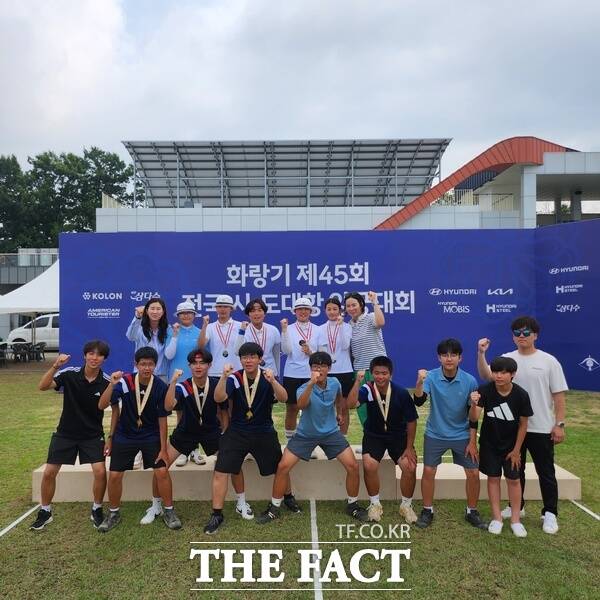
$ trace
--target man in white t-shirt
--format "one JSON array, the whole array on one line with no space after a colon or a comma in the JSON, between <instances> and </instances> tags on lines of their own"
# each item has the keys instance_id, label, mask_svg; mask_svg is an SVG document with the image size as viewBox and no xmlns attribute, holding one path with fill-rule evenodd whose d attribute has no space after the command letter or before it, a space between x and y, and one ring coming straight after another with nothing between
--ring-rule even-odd
<instances>
[{"instance_id":1,"label":"man in white t-shirt","mask_svg":"<svg viewBox=\"0 0 600 600\"><path fill-rule=\"evenodd\" d=\"M215 308L217 315L217 321L211 323L208 315L204 316L198 343L199 349L204 349L208 346L213 356L213 362L207 375L211 376L220 377L225 364L231 364L234 370L242 369L236 346L241 323L231 318L234 307L234 301L230 295L223 294L216 297Z\"/></svg>"},{"instance_id":2,"label":"man in white t-shirt","mask_svg":"<svg viewBox=\"0 0 600 600\"><path fill-rule=\"evenodd\" d=\"M518 368L513 381L529 393L533 415L528 420L527 433L521 451L521 463L520 472L522 496L525 488L525 466L526 452L529 451L538 475L543 502L542 515L544 533L555 534L558 530L558 489L554 465L554 445L563 442L565 437L566 392L568 388L561 365L555 357L534 347L540 331L539 323L530 315L516 318L511 325L513 341L518 350L503 355L513 358L517 362ZM487 337L478 341L478 369L480 377L486 380L492 380L491 372L486 360L485 354L491 343ZM512 510L508 507L502 511L503 518L509 518ZM524 516L524 502L522 498L520 516Z\"/></svg>"}]
</instances>

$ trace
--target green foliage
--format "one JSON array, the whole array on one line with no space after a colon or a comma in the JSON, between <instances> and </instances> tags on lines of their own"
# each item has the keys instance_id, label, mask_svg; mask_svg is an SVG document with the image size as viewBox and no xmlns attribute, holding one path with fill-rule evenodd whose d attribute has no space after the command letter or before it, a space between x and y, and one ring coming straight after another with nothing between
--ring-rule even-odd
<instances>
[{"instance_id":1,"label":"green foliage","mask_svg":"<svg viewBox=\"0 0 600 600\"><path fill-rule=\"evenodd\" d=\"M107 152L95 147L84 149L82 156L70 153L45 152L29 159L30 170L23 172L15 157L0 156L0 252L14 252L20 247L57 247L59 232L84 231L94 231L95 209L101 206L101 196L103 192L113 197L126 206L133 206L133 195L129 190L132 184L133 170L132 165L126 165L117 154Z\"/></svg>"}]
</instances>

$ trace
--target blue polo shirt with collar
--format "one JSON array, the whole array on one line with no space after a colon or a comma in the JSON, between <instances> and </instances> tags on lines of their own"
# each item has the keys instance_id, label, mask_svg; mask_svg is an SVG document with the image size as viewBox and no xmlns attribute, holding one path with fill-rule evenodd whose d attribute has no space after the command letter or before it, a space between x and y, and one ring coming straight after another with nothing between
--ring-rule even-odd
<instances>
[{"instance_id":1,"label":"blue polo shirt with collar","mask_svg":"<svg viewBox=\"0 0 600 600\"><path fill-rule=\"evenodd\" d=\"M309 405L303 409L297 428L297 434L304 437L323 437L340 430L337 421L335 401L338 395L341 391L341 386L337 378L331 377L327 377L325 390L317 385L313 386L311 393ZM299 398L307 387L307 382L297 389L297 398Z\"/></svg>"},{"instance_id":2,"label":"blue polo shirt with collar","mask_svg":"<svg viewBox=\"0 0 600 600\"><path fill-rule=\"evenodd\" d=\"M425 429L425 435L432 438L446 440L463 440L469 438L468 414L470 405L470 393L478 388L477 380L470 374L459 368L454 379L450 381L444 376L442 366L428 372L423 386L430 402L430 410Z\"/></svg>"}]
</instances>

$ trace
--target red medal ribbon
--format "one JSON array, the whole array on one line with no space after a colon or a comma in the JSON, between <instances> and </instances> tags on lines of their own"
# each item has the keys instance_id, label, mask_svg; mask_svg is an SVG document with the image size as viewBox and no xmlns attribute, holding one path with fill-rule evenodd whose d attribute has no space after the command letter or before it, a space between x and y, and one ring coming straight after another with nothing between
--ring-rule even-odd
<instances>
[{"instance_id":1,"label":"red medal ribbon","mask_svg":"<svg viewBox=\"0 0 600 600\"><path fill-rule=\"evenodd\" d=\"M334 332L332 336L331 329L328 322L327 327L327 333L329 345L332 353L332 356L335 355L337 344L337 339L339 334L339 330L342 324L338 323L334 326Z\"/></svg>"},{"instance_id":2,"label":"red medal ribbon","mask_svg":"<svg viewBox=\"0 0 600 600\"><path fill-rule=\"evenodd\" d=\"M260 342L257 334L258 330L251 324L249 326L252 335L256 343L260 345L264 353L265 350L266 342L266 328L264 323L260 331L261 333L261 338Z\"/></svg>"},{"instance_id":3,"label":"red medal ribbon","mask_svg":"<svg viewBox=\"0 0 600 600\"><path fill-rule=\"evenodd\" d=\"M296 321L295 326L301 338L307 342L308 343L311 338L312 332L312 325L310 322L308 325L308 332L306 335L300 327L298 321L297 323Z\"/></svg>"},{"instance_id":4,"label":"red medal ribbon","mask_svg":"<svg viewBox=\"0 0 600 600\"><path fill-rule=\"evenodd\" d=\"M231 323L230 321L226 336L223 336L220 323L217 321L215 328L220 339L224 347L227 348L228 346L232 331L234 325L232 321Z\"/></svg>"}]
</instances>

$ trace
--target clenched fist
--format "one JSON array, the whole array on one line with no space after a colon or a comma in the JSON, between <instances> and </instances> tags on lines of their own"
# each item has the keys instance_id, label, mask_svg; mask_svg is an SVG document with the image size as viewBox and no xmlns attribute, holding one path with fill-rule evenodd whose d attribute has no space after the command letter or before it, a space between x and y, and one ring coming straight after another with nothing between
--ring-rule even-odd
<instances>
[{"instance_id":1,"label":"clenched fist","mask_svg":"<svg viewBox=\"0 0 600 600\"><path fill-rule=\"evenodd\" d=\"M179 369L175 369L175 371L174 371L171 379L171 383L175 383L180 378L183 373L183 370Z\"/></svg>"},{"instance_id":2,"label":"clenched fist","mask_svg":"<svg viewBox=\"0 0 600 600\"><path fill-rule=\"evenodd\" d=\"M284 318L280 322L282 331L283 331L287 330L288 324L288 320Z\"/></svg>"},{"instance_id":3,"label":"clenched fist","mask_svg":"<svg viewBox=\"0 0 600 600\"><path fill-rule=\"evenodd\" d=\"M136 318L141 319L143 315L144 308L143 304L142 306L139 306L135 307L135 314Z\"/></svg>"},{"instance_id":4,"label":"clenched fist","mask_svg":"<svg viewBox=\"0 0 600 600\"><path fill-rule=\"evenodd\" d=\"M272 384L274 380L275 379L274 374L272 369L265 369L263 374L265 379L268 383Z\"/></svg>"},{"instance_id":5,"label":"clenched fist","mask_svg":"<svg viewBox=\"0 0 600 600\"><path fill-rule=\"evenodd\" d=\"M116 385L119 382L123 375L123 371L116 371L111 374L110 379L112 385Z\"/></svg>"},{"instance_id":6,"label":"clenched fist","mask_svg":"<svg viewBox=\"0 0 600 600\"><path fill-rule=\"evenodd\" d=\"M249 324L247 321L243 321L240 326L240 327L242 330L246 330Z\"/></svg>"},{"instance_id":7,"label":"clenched fist","mask_svg":"<svg viewBox=\"0 0 600 600\"><path fill-rule=\"evenodd\" d=\"M483 338L478 341L478 351L480 354L484 354L489 348L491 344L491 340L487 338Z\"/></svg>"},{"instance_id":8,"label":"clenched fist","mask_svg":"<svg viewBox=\"0 0 600 600\"><path fill-rule=\"evenodd\" d=\"M356 381L361 385L365 378L365 371L363 370L359 370L356 375Z\"/></svg>"},{"instance_id":9,"label":"clenched fist","mask_svg":"<svg viewBox=\"0 0 600 600\"><path fill-rule=\"evenodd\" d=\"M368 299L372 304L376 305L378 301L377 300L377 293L373 291L369 291L367 295Z\"/></svg>"},{"instance_id":10,"label":"clenched fist","mask_svg":"<svg viewBox=\"0 0 600 600\"><path fill-rule=\"evenodd\" d=\"M203 326L205 326L209 324L210 320L210 316L207 314L202 317L203 322Z\"/></svg>"},{"instance_id":11,"label":"clenched fist","mask_svg":"<svg viewBox=\"0 0 600 600\"><path fill-rule=\"evenodd\" d=\"M178 323L176 323L172 325L172 327L173 337L177 337L180 331L180 324Z\"/></svg>"},{"instance_id":12,"label":"clenched fist","mask_svg":"<svg viewBox=\"0 0 600 600\"><path fill-rule=\"evenodd\" d=\"M418 372L417 380L417 384L422 384L425 380L429 372L425 369L419 369Z\"/></svg>"},{"instance_id":13,"label":"clenched fist","mask_svg":"<svg viewBox=\"0 0 600 600\"><path fill-rule=\"evenodd\" d=\"M472 406L477 406L479 401L481 397L480 393L477 391L473 391L470 395L470 401Z\"/></svg>"},{"instance_id":14,"label":"clenched fist","mask_svg":"<svg viewBox=\"0 0 600 600\"><path fill-rule=\"evenodd\" d=\"M223 376L228 377L234 370L234 368L232 364L230 363L228 363L224 365L223 370Z\"/></svg>"},{"instance_id":15,"label":"clenched fist","mask_svg":"<svg viewBox=\"0 0 600 600\"><path fill-rule=\"evenodd\" d=\"M71 356L67 354L59 354L59 355L56 360L53 364L53 366L56 370L62 366L70 360Z\"/></svg>"}]
</instances>

